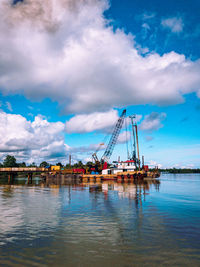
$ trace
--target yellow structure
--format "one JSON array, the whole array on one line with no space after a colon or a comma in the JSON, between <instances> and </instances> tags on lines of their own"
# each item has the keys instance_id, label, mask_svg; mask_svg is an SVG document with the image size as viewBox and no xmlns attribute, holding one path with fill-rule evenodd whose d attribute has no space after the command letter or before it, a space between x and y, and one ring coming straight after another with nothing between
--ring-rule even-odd
<instances>
[{"instance_id":1,"label":"yellow structure","mask_svg":"<svg viewBox=\"0 0 200 267\"><path fill-rule=\"evenodd\" d=\"M61 167L59 166L51 166L51 171L60 171L61 169Z\"/></svg>"}]
</instances>

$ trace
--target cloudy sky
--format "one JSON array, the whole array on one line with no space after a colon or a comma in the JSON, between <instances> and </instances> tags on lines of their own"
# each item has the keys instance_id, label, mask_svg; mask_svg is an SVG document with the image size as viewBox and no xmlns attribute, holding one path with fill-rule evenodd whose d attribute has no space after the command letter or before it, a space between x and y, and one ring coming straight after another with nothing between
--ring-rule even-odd
<instances>
[{"instance_id":1,"label":"cloudy sky","mask_svg":"<svg viewBox=\"0 0 200 267\"><path fill-rule=\"evenodd\" d=\"M59 162L67 163L69 154L72 154L73 160L89 160L92 154L105 137L109 140L109 135L123 109L127 108L127 115L136 114L139 128L140 154L145 156L146 163L153 165L158 163L164 167L200 167L200 52L199 45L200 37L199 0L162 1L158 0L123 0L27 0L21 1L1 0L0 7L0 162L8 154L14 155L18 161L34 162L38 163L44 160L52 163ZM126 136L125 129L123 129L111 159L116 160L120 154L122 160L127 158ZM129 130L129 122L127 118L127 127Z\"/></svg>"}]
</instances>

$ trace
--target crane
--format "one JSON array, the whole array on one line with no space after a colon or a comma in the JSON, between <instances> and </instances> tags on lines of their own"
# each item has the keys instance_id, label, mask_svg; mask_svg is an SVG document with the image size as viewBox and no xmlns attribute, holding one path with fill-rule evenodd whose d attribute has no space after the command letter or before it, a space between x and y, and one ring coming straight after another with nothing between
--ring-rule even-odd
<instances>
[{"instance_id":1,"label":"crane","mask_svg":"<svg viewBox=\"0 0 200 267\"><path fill-rule=\"evenodd\" d=\"M101 162L108 162L112 154L114 148L117 142L120 132L121 129L126 115L126 109L124 109L122 113L117 122L113 131L107 147L102 157L101 158ZM97 150L92 156L96 164L98 163L99 164L100 160L99 162L96 152L100 149L97 149ZM101 143L100 146L102 145Z\"/></svg>"},{"instance_id":2,"label":"crane","mask_svg":"<svg viewBox=\"0 0 200 267\"><path fill-rule=\"evenodd\" d=\"M126 115L126 109L124 109L121 115L116 124L111 137L107 147L101 159L101 160L106 161L108 161L109 160L111 156L115 145L116 145L120 132L121 129Z\"/></svg>"}]
</instances>

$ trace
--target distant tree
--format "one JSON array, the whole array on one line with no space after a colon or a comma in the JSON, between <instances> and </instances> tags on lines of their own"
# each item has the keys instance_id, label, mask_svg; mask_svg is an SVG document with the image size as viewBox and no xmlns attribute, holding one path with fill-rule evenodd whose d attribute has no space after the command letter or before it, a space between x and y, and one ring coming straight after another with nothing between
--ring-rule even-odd
<instances>
[{"instance_id":1,"label":"distant tree","mask_svg":"<svg viewBox=\"0 0 200 267\"><path fill-rule=\"evenodd\" d=\"M78 161L78 163L75 163L74 166L76 168L83 168L84 167L84 163L83 165L82 161Z\"/></svg>"},{"instance_id":2,"label":"distant tree","mask_svg":"<svg viewBox=\"0 0 200 267\"><path fill-rule=\"evenodd\" d=\"M48 164L46 161L42 161L44 162L40 163L40 167L46 168L45 167L49 166L49 162Z\"/></svg>"},{"instance_id":3,"label":"distant tree","mask_svg":"<svg viewBox=\"0 0 200 267\"><path fill-rule=\"evenodd\" d=\"M200 169L199 168L195 169L184 169L180 168L182 169L172 168L170 169L160 169L160 172L164 172L176 174L178 173L182 174L183 173L200 173Z\"/></svg>"},{"instance_id":4,"label":"distant tree","mask_svg":"<svg viewBox=\"0 0 200 267\"><path fill-rule=\"evenodd\" d=\"M68 162L65 167L67 168L65 169L70 169L72 167Z\"/></svg>"},{"instance_id":5,"label":"distant tree","mask_svg":"<svg viewBox=\"0 0 200 267\"><path fill-rule=\"evenodd\" d=\"M88 161L86 164L87 167L91 166L92 164L93 166L93 162L92 161Z\"/></svg>"},{"instance_id":6,"label":"distant tree","mask_svg":"<svg viewBox=\"0 0 200 267\"><path fill-rule=\"evenodd\" d=\"M0 168L4 167L3 166L2 162L1 164L0 162Z\"/></svg>"},{"instance_id":7,"label":"distant tree","mask_svg":"<svg viewBox=\"0 0 200 267\"><path fill-rule=\"evenodd\" d=\"M59 162L59 163L56 164L56 166L60 166L62 169L63 165L63 164Z\"/></svg>"},{"instance_id":8,"label":"distant tree","mask_svg":"<svg viewBox=\"0 0 200 267\"><path fill-rule=\"evenodd\" d=\"M21 168L26 167L26 163L24 162L16 164L19 166L17 167L23 167Z\"/></svg>"},{"instance_id":9,"label":"distant tree","mask_svg":"<svg viewBox=\"0 0 200 267\"><path fill-rule=\"evenodd\" d=\"M28 166L31 167L37 167L36 163L34 162L33 162Z\"/></svg>"},{"instance_id":10,"label":"distant tree","mask_svg":"<svg viewBox=\"0 0 200 267\"><path fill-rule=\"evenodd\" d=\"M17 166L16 159L14 156L8 155L7 155L3 162L4 167L16 167Z\"/></svg>"}]
</instances>

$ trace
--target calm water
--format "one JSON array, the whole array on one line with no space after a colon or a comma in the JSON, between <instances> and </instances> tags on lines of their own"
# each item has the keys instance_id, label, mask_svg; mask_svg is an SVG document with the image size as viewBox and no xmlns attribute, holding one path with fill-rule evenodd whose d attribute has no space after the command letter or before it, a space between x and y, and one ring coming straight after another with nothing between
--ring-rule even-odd
<instances>
[{"instance_id":1,"label":"calm water","mask_svg":"<svg viewBox=\"0 0 200 267\"><path fill-rule=\"evenodd\" d=\"M7 266L127 266L200 266L200 175L171 175L167 174L161 176L158 182L146 182L142 184L119 184L115 183L91 184L86 183L60 186L55 184L45 185L36 180L36 185L18 185L23 182L18 180L17 185L0 185L0 266Z\"/></svg>"}]
</instances>

